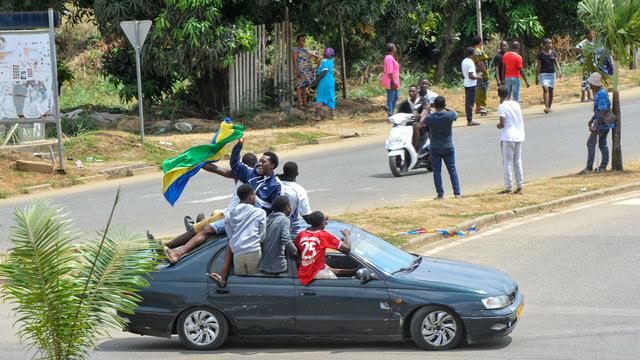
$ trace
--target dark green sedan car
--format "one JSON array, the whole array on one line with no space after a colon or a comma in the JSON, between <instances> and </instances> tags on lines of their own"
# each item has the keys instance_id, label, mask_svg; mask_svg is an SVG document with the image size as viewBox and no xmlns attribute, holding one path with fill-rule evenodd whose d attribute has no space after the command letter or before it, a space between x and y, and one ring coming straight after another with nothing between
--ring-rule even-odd
<instances>
[{"instance_id":1,"label":"dark green sedan car","mask_svg":"<svg viewBox=\"0 0 640 360\"><path fill-rule=\"evenodd\" d=\"M289 259L289 271L279 276L265 275L240 276L230 275L226 287L221 288L207 276L207 272L217 272L222 267L227 239L211 240L173 265L161 267L151 275L150 286L140 293L144 299L133 315L121 315L128 320L127 331L138 334L167 337L178 334L184 345L191 349L214 349L223 345L227 337L289 339L322 338L399 340L411 338L422 350L443 350L455 347L462 341L473 343L507 335L513 331L522 314L523 296L514 280L504 273L487 267L456 261L419 256L408 253L362 230L346 224L330 222L327 229L338 235L341 227L352 230L350 254L327 253L326 263L331 267L353 270L356 276L317 280L304 287L297 278L295 259Z\"/></svg>"}]
</instances>

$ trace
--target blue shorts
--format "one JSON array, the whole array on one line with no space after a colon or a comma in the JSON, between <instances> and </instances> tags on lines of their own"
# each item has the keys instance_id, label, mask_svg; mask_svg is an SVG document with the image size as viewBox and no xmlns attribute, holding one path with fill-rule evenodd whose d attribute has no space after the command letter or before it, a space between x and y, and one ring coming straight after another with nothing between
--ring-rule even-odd
<instances>
[{"instance_id":1,"label":"blue shorts","mask_svg":"<svg viewBox=\"0 0 640 360\"><path fill-rule=\"evenodd\" d=\"M540 73L539 76L539 81L541 86L544 87L554 88L555 83L556 75L555 73Z\"/></svg>"},{"instance_id":2,"label":"blue shorts","mask_svg":"<svg viewBox=\"0 0 640 360\"><path fill-rule=\"evenodd\" d=\"M225 225L224 219L222 219L206 225L212 227L215 231L218 236L226 234Z\"/></svg>"}]
</instances>

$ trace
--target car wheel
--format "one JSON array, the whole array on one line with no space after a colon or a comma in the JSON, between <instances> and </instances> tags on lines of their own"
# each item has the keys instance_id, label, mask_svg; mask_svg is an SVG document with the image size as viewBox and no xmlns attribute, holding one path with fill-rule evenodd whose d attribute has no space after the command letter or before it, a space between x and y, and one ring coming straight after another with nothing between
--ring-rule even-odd
<instances>
[{"instance_id":1,"label":"car wheel","mask_svg":"<svg viewBox=\"0 0 640 360\"><path fill-rule=\"evenodd\" d=\"M221 346L227 338L229 331L228 324L225 318L219 311L205 307L198 307L189 309L182 313L178 319L177 329L179 337L184 346L190 349L197 350L208 350L215 349Z\"/></svg>"},{"instance_id":2,"label":"car wheel","mask_svg":"<svg viewBox=\"0 0 640 360\"><path fill-rule=\"evenodd\" d=\"M457 315L453 311L439 307L423 307L415 313L412 319L410 328L412 337L417 346L425 350L446 350L455 347L460 343L464 331L462 322Z\"/></svg>"}]
</instances>

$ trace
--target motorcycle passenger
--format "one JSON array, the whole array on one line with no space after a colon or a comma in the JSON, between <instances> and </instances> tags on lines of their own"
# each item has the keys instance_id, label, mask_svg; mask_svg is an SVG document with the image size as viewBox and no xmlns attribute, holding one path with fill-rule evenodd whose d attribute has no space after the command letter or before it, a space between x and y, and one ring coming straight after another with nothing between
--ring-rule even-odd
<instances>
[{"instance_id":1,"label":"motorcycle passenger","mask_svg":"<svg viewBox=\"0 0 640 360\"><path fill-rule=\"evenodd\" d=\"M427 98L419 95L418 92L418 86L414 85L410 85L408 92L408 97L398 106L398 113L411 113L415 117L416 123L414 123L413 128L412 144L417 153L419 150L419 140L421 140L421 133L419 123L426 117L429 112L429 102Z\"/></svg>"}]
</instances>

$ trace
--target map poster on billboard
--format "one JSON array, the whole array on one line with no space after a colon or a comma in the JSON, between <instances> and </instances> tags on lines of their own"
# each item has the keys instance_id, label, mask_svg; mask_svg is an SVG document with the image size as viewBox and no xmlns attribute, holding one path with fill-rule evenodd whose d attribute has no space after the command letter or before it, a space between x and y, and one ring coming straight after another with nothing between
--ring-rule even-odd
<instances>
[{"instance_id":1,"label":"map poster on billboard","mask_svg":"<svg viewBox=\"0 0 640 360\"><path fill-rule=\"evenodd\" d=\"M16 119L41 119L52 114L53 100L50 47L49 33L45 31L39 32L0 32L0 122L10 122Z\"/></svg>"}]
</instances>

